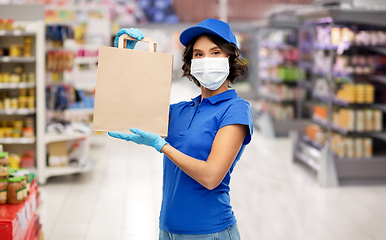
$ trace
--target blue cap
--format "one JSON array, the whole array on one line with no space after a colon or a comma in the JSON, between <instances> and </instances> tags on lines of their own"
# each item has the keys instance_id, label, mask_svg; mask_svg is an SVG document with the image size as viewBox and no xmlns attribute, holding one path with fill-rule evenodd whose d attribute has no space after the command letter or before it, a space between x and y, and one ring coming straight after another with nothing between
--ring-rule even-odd
<instances>
[{"instance_id":1,"label":"blue cap","mask_svg":"<svg viewBox=\"0 0 386 240\"><path fill-rule=\"evenodd\" d=\"M237 45L236 38L232 31L231 32L230 26L226 23L216 19L210 18L201 22L195 26L189 28L183 31L180 36L180 41L182 45L186 46L193 38L202 34L210 34L221 37L222 38L228 42L231 43L235 44L236 47Z\"/></svg>"}]
</instances>

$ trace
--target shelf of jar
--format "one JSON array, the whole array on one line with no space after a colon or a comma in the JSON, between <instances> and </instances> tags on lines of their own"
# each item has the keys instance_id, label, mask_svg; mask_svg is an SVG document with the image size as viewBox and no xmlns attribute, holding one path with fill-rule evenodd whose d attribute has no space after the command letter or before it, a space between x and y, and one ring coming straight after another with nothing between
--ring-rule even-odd
<instances>
[{"instance_id":1,"label":"shelf of jar","mask_svg":"<svg viewBox=\"0 0 386 240\"><path fill-rule=\"evenodd\" d=\"M19 109L1 109L0 111L0 115L29 115L34 114L36 113L36 109L21 108Z\"/></svg>"},{"instance_id":2,"label":"shelf of jar","mask_svg":"<svg viewBox=\"0 0 386 240\"><path fill-rule=\"evenodd\" d=\"M341 99L337 98L333 95L325 94L313 94L313 96L314 98L324 102L327 102L332 101L333 104L339 106L344 107L363 108L372 108L380 110L386 112L386 104L384 103L352 103L346 100Z\"/></svg>"},{"instance_id":3,"label":"shelf of jar","mask_svg":"<svg viewBox=\"0 0 386 240\"><path fill-rule=\"evenodd\" d=\"M75 140L79 139L86 138L90 137L90 134L73 132L75 133L68 134L62 133L63 134L55 133L46 133L44 138L46 144L53 142L68 141Z\"/></svg>"},{"instance_id":4,"label":"shelf of jar","mask_svg":"<svg viewBox=\"0 0 386 240\"><path fill-rule=\"evenodd\" d=\"M13 57L5 56L1 56L0 58L0 62L4 62L4 63L8 62L13 63L31 63L36 61L35 57Z\"/></svg>"},{"instance_id":5,"label":"shelf of jar","mask_svg":"<svg viewBox=\"0 0 386 240\"><path fill-rule=\"evenodd\" d=\"M27 138L23 137L24 138L0 138L0 144L31 144L35 143L36 140L35 137L31 138Z\"/></svg>"},{"instance_id":6,"label":"shelf of jar","mask_svg":"<svg viewBox=\"0 0 386 240\"><path fill-rule=\"evenodd\" d=\"M36 84L34 83L21 82L19 83L0 83L0 89L20 89L31 88L35 88L36 86Z\"/></svg>"},{"instance_id":7,"label":"shelf of jar","mask_svg":"<svg viewBox=\"0 0 386 240\"><path fill-rule=\"evenodd\" d=\"M34 36L35 34L35 32L26 31L16 30L8 31L4 30L0 30L0 36Z\"/></svg>"},{"instance_id":8,"label":"shelf of jar","mask_svg":"<svg viewBox=\"0 0 386 240\"><path fill-rule=\"evenodd\" d=\"M386 132L380 131L354 131L348 130L344 128L328 122L328 121L319 117L315 116L312 117L313 122L325 128L332 128L330 129L338 133L346 136L349 135L368 136L372 136L386 139Z\"/></svg>"},{"instance_id":9,"label":"shelf of jar","mask_svg":"<svg viewBox=\"0 0 386 240\"><path fill-rule=\"evenodd\" d=\"M92 170L93 166L87 167L78 167L65 166L61 167L47 167L46 170L45 175L48 177L64 175L67 175L79 173L83 173L88 172Z\"/></svg>"}]
</instances>

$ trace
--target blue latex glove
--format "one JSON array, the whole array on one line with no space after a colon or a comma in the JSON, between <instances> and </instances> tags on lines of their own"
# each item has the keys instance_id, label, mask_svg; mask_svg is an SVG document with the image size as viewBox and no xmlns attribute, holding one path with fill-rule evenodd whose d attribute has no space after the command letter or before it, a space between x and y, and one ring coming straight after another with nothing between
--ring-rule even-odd
<instances>
[{"instance_id":1,"label":"blue latex glove","mask_svg":"<svg viewBox=\"0 0 386 240\"><path fill-rule=\"evenodd\" d=\"M144 36L142 32L135 28L125 29L127 28L123 28L116 33L116 37L114 41L114 47L118 47L119 37L124 34L127 34L132 37L140 41L141 40L145 37ZM129 49L134 49L135 45L136 45L137 41L133 41L129 40L127 42L126 48Z\"/></svg>"},{"instance_id":2,"label":"blue latex glove","mask_svg":"<svg viewBox=\"0 0 386 240\"><path fill-rule=\"evenodd\" d=\"M117 132L112 131L108 133L109 136L120 139L128 141L131 141L141 145L145 145L153 147L159 152L161 152L162 147L166 144L168 144L163 138L156 134L149 132L147 132L137 128L130 128L130 131L134 134L129 134Z\"/></svg>"}]
</instances>

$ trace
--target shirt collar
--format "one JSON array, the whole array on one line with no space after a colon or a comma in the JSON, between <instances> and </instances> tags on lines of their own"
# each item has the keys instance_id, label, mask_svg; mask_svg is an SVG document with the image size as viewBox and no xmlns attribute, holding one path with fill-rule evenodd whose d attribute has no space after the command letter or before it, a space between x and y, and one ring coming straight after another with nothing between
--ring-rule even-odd
<instances>
[{"instance_id":1,"label":"shirt collar","mask_svg":"<svg viewBox=\"0 0 386 240\"><path fill-rule=\"evenodd\" d=\"M235 90L236 89L231 89L226 91L208 98L203 98L206 99L212 104L216 104L221 101L228 100L233 98L237 98L238 96ZM192 98L193 102L197 103L196 104L200 103L201 97L201 95L200 95L195 98Z\"/></svg>"}]
</instances>

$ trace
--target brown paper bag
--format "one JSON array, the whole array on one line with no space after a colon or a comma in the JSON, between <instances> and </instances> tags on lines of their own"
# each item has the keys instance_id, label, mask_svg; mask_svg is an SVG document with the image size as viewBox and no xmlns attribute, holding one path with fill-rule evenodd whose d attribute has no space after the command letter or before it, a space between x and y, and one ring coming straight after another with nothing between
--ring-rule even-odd
<instances>
[{"instance_id":1,"label":"brown paper bag","mask_svg":"<svg viewBox=\"0 0 386 240\"><path fill-rule=\"evenodd\" d=\"M126 133L130 133L130 128L134 127L163 136L167 136L170 96L172 76L173 59L173 55L169 53L156 53L156 44L151 38L145 38L141 41L149 42L149 52L126 49L126 40L136 40L127 35L122 35L119 40L119 48L101 46L99 52L93 125L93 130L98 131L117 131Z\"/></svg>"}]
</instances>

